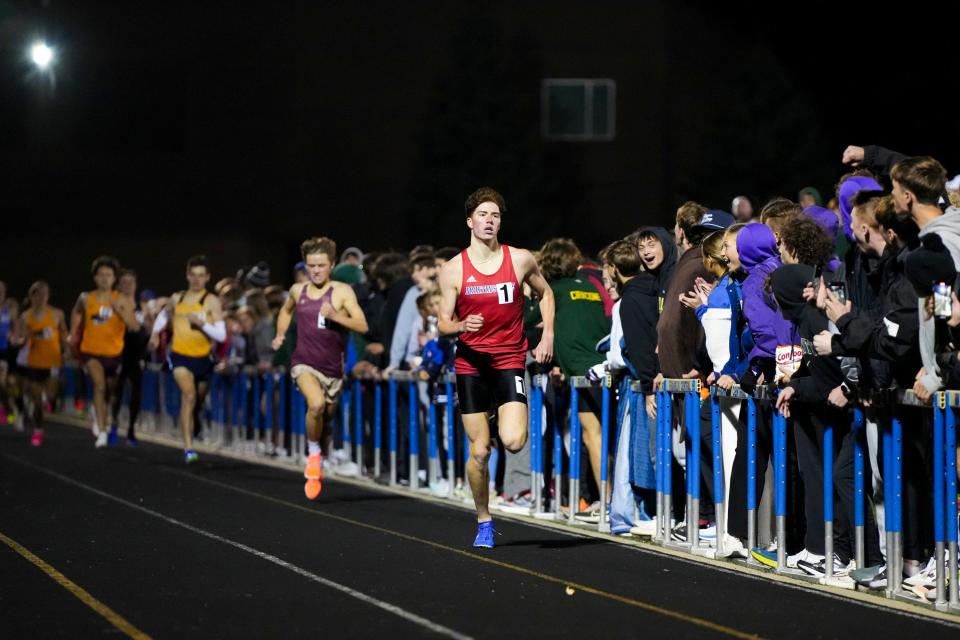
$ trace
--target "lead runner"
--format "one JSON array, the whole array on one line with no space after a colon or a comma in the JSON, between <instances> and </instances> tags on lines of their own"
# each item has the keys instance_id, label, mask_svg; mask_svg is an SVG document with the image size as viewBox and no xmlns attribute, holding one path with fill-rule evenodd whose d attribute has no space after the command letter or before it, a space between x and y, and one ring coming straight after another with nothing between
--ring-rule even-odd
<instances>
[{"instance_id":1,"label":"lead runner","mask_svg":"<svg viewBox=\"0 0 960 640\"><path fill-rule=\"evenodd\" d=\"M524 383L524 369L527 347L523 324L523 304L522 283L527 282L538 297L543 323L543 335L533 354L538 363L549 363L553 355L554 297L530 251L500 244L498 240L502 214L506 212L505 200L496 190L484 187L472 193L465 202L466 223L471 232L470 246L443 266L439 277L442 299L439 327L442 334L459 337L455 365L458 400L466 433L470 442L470 454L466 468L477 511L478 531L473 547L494 547L494 529L488 506L488 461L492 450L488 412L496 406L500 440L506 450L517 453L526 443L528 431L527 396Z\"/></svg>"}]
</instances>

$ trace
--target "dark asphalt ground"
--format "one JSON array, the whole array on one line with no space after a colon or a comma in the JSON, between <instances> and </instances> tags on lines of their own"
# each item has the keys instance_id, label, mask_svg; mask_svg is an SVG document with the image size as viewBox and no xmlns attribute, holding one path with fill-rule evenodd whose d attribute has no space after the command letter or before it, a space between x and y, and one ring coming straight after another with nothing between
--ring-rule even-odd
<instances>
[{"instance_id":1,"label":"dark asphalt ground","mask_svg":"<svg viewBox=\"0 0 960 640\"><path fill-rule=\"evenodd\" d=\"M960 638L960 624L945 623L712 567L646 550L514 521L498 520L497 549L473 551L474 520L465 510L330 479L316 503L303 498L301 478L288 471L207 455L196 466L185 468L177 450L144 443L135 449L94 450L91 435L72 426L49 425L43 448L31 448L26 435L0 429L0 534L24 547L143 633L155 637L411 637L415 636L466 637L694 638L759 636L769 638ZM9 546L0 542L0 637L122 637L124 632Z\"/></svg>"}]
</instances>

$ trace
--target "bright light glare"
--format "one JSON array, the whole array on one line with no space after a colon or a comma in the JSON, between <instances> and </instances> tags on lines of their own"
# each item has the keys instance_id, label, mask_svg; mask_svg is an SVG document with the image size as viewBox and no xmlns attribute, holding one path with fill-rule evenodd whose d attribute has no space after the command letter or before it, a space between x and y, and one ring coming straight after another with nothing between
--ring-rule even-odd
<instances>
[{"instance_id":1,"label":"bright light glare","mask_svg":"<svg viewBox=\"0 0 960 640\"><path fill-rule=\"evenodd\" d=\"M41 69L46 69L52 62L54 54L53 50L43 42L39 42L32 45L30 52L31 58L35 65Z\"/></svg>"}]
</instances>

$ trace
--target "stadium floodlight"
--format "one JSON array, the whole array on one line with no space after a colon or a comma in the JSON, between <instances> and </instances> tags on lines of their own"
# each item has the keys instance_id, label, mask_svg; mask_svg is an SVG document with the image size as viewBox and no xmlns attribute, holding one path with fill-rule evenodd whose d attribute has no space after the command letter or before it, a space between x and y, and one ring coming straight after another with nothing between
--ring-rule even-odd
<instances>
[{"instance_id":1,"label":"stadium floodlight","mask_svg":"<svg viewBox=\"0 0 960 640\"><path fill-rule=\"evenodd\" d=\"M54 51L45 42L39 41L30 46L30 58L39 70L47 70L52 63L54 58Z\"/></svg>"}]
</instances>

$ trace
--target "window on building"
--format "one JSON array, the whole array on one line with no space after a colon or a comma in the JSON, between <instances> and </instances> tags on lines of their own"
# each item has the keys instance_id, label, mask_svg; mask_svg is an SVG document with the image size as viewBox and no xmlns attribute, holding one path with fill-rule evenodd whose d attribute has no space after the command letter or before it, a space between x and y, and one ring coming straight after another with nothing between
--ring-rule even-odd
<instances>
[{"instance_id":1,"label":"window on building","mask_svg":"<svg viewBox=\"0 0 960 640\"><path fill-rule=\"evenodd\" d=\"M542 84L541 97L541 110L542 132L545 139L574 141L583 140L609 141L615 139L616 83L612 79L545 79Z\"/></svg>"}]
</instances>

